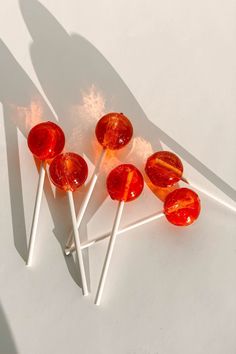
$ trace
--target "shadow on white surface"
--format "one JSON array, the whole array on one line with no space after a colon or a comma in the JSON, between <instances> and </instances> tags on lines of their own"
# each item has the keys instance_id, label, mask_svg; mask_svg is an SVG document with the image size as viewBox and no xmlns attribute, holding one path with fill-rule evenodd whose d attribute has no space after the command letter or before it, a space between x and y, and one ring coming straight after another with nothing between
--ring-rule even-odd
<instances>
[{"instance_id":1,"label":"shadow on white surface","mask_svg":"<svg viewBox=\"0 0 236 354\"><path fill-rule=\"evenodd\" d=\"M17 352L16 348L11 331L7 323L7 322L6 318L0 303L0 353L3 354L16 354Z\"/></svg>"},{"instance_id":2,"label":"shadow on white surface","mask_svg":"<svg viewBox=\"0 0 236 354\"><path fill-rule=\"evenodd\" d=\"M15 247L22 258L26 260L26 232L19 152L17 133L18 128L26 138L30 128L42 120L58 121L66 133L67 142L66 149L84 153L91 162L95 163L97 157L94 139L94 125L101 114L111 110L122 111L130 117L134 125L135 135L138 136L133 145L113 159L109 165L104 167L103 174L98 183L96 197L90 205L81 229L81 237L86 238L87 224L106 198L106 192L104 188L104 181L105 175L111 164L115 164L124 159L137 162L142 166L143 162L142 152L136 150L137 144L142 142L144 149L160 150L162 141L231 198L235 200L235 191L199 161L148 119L132 94L115 70L96 48L84 38L78 35L69 35L56 20L41 4L34 0L22 0L20 4L23 16L32 38L31 54L34 67L49 104L48 105L34 84L4 44L0 41L0 71L1 75L0 86L0 100L3 104L7 150L7 155L12 217ZM45 192L50 211L55 226L54 232L63 252L65 241L69 230L65 220L70 220L68 208L61 193L54 195L48 179L45 185ZM170 286L170 291L163 292L163 298L160 297L156 312L158 317L163 307L172 306L176 301L174 289L175 285L171 278L175 273L170 273L169 281L163 278L163 286ZM2 323L0 309L0 321L6 334L6 344L13 354L15 349L4 315ZM79 284L76 268L72 256L65 260L69 271L73 279ZM162 264L160 254L156 253L153 257L153 267L166 268L165 257ZM180 323L173 327L182 330L191 320L189 311L188 321L184 323L185 315ZM168 327L172 323L172 319L180 321L177 310L177 316L164 316ZM142 311L150 316L148 299L144 298ZM222 315L223 310L218 312L212 307L206 306L205 314L210 309L209 319L215 313ZM188 284L189 277L181 275L182 284ZM180 310L183 297L177 294ZM205 305L205 289L200 289L202 296ZM146 326L154 324L149 319L143 322ZM207 261L209 249L213 252L215 248L211 248L205 250ZM148 282L151 289L153 280L150 275ZM139 274L136 269L131 270L131 274ZM160 227L160 233L169 233ZM77 320L77 311L71 315ZM138 332L134 330L130 335L136 336ZM176 258L176 266L179 267L179 258ZM96 332L100 325L99 320L96 324ZM202 273L207 272L202 263ZM166 254L170 251L166 242ZM147 249L149 253L149 244L145 243ZM123 299L123 309L127 300ZM174 338L175 333L171 333L170 338ZM37 183L29 180L24 183ZM134 305L133 314L137 313ZM83 194L84 190L79 194L79 198ZM130 340L135 343L137 338ZM196 261L196 268L200 265ZM166 299L166 292L170 296ZM192 306L191 300L188 308ZM126 317L125 322L130 322ZM180 242L178 238L176 243Z\"/></svg>"},{"instance_id":3,"label":"shadow on white surface","mask_svg":"<svg viewBox=\"0 0 236 354\"><path fill-rule=\"evenodd\" d=\"M3 109L6 141L8 170L11 207L14 242L16 249L24 261L26 261L27 255L27 244L23 197L21 173L17 132L18 128L26 138L30 129L42 119L42 115L49 120L56 121L53 114L33 83L25 72L17 62L3 42L0 40L1 66L1 74L2 78L0 86L0 99L3 105ZM64 248L65 239L60 239L69 232L63 229L63 220L61 217L62 213L66 216L67 210L67 205L61 206L59 211L58 204L62 204L57 200L62 198L62 194L58 193L54 196L49 181L45 182L45 192L52 217L59 230L65 231L63 235L56 234L63 250ZM73 259L66 259L68 269L73 279L80 285L80 281Z\"/></svg>"},{"instance_id":4,"label":"shadow on white surface","mask_svg":"<svg viewBox=\"0 0 236 354\"><path fill-rule=\"evenodd\" d=\"M72 150L85 155L94 165L97 159L96 146L94 135L94 126L102 114L109 111L123 111L132 121L136 138L132 146L117 154L103 171L103 177L99 179L97 187L99 193L90 205L81 228L83 239L86 234L87 223L102 204L106 197L106 191L103 186L105 174L112 164L116 164L125 157L130 162L135 161L142 169L145 158L144 150L150 148L154 151L160 150L162 141L231 198L236 199L234 189L217 176L169 136L148 119L135 98L116 71L104 57L89 41L77 34L69 35L48 10L35 0L20 0L20 6L23 17L32 38L31 52L32 62L40 83L49 103L48 105L34 84L15 59L3 42L0 42L1 70L2 78L0 85L0 98L3 104L7 150L7 156L15 247L25 261L27 250L25 219L24 212L17 133L18 128L26 138L30 128L42 120L58 121L66 135L66 151ZM45 187L45 193L55 227L54 232L63 250L68 229L65 227L64 218L68 213L68 206L62 202L62 194L58 193L54 196L48 180ZM66 258L67 266L71 275L76 282L80 283L73 260ZM143 144L141 149L137 149L137 141ZM15 178L16 173L19 178Z\"/></svg>"},{"instance_id":5,"label":"shadow on white surface","mask_svg":"<svg viewBox=\"0 0 236 354\"><path fill-rule=\"evenodd\" d=\"M133 95L112 66L94 46L80 35L69 35L48 10L37 1L25 0L20 2L22 14L33 41L31 48L31 56L34 67L44 92L58 118L59 123L65 131L67 141L65 149L84 153L91 162L95 163L97 157L94 136L94 127L101 114L112 110L117 111L122 111L130 117L133 123L136 140L134 138L133 148L128 147L118 154L111 164L116 164L126 156L126 160L136 162L142 169L144 161L143 149L137 149L137 139L143 143L142 148L150 148L155 151L161 150L161 140L230 197L235 200L235 191L175 141L161 130L148 119ZM17 134L17 128L26 137L31 127L43 119L56 121L55 115L49 107L29 77L17 62L3 42L0 42L1 69L2 79L0 83L0 96L3 104L7 150L8 167L15 246L21 257L25 260L27 251L25 222ZM54 232L63 249L65 241L65 235L69 232L65 228L62 216L68 214L67 205L58 202L58 194L54 197L49 183L46 183L46 196L55 227ZM84 236L87 223L100 206L106 197L106 192L103 186L105 178L99 178L98 185L99 195L89 208L82 226ZM77 283L75 267L70 264L71 260L66 259L68 269ZM16 173L19 178L15 178Z\"/></svg>"},{"instance_id":6,"label":"shadow on white surface","mask_svg":"<svg viewBox=\"0 0 236 354\"><path fill-rule=\"evenodd\" d=\"M20 0L22 14L33 41L31 48L32 61L40 83L58 118L66 133L67 139L67 149L75 149L85 154L94 163L95 157L92 141L94 134L94 125L101 115L110 110L122 111L130 117L134 126L135 136L141 137L152 146L153 150L161 149L160 141L162 141L178 154L232 199L236 200L236 191L216 175L169 136L148 119L137 101L116 71L100 52L88 40L77 34L69 35L53 16L38 1ZM133 157L128 155L129 159Z\"/></svg>"},{"instance_id":7,"label":"shadow on white surface","mask_svg":"<svg viewBox=\"0 0 236 354\"><path fill-rule=\"evenodd\" d=\"M35 0L20 0L20 6L24 20L32 38L31 52L32 62L41 85L49 103L48 105L34 84L15 59L3 42L0 42L1 69L2 79L0 83L0 97L3 104L7 150L7 156L15 247L25 261L27 251L25 218L24 213L17 134L17 128L26 138L30 128L42 120L58 121L65 132L66 138L66 150L85 154L90 161L95 164L97 158L96 143L94 136L94 126L102 114L109 111L121 111L130 117L134 126L135 138L132 146L125 149L117 154L103 170L103 176L99 179L97 187L99 193L90 204L81 228L83 238L85 238L87 223L102 204L106 197L106 191L103 187L105 174L110 167L126 157L127 161L136 163L142 170L145 159L145 149L156 151L161 149L161 141L173 150L234 201L236 198L234 189L216 175L169 136L148 119L135 98L116 71L104 57L89 41L77 34L69 35L48 10ZM60 192L54 197L50 184L46 182L45 193L55 227L54 232L63 250L68 230L61 215L68 215L68 206L58 200L63 198ZM79 283L74 263L71 259L66 259L69 271L75 281ZM141 149L136 147L141 143ZM16 173L20 178L15 178Z\"/></svg>"}]
</instances>

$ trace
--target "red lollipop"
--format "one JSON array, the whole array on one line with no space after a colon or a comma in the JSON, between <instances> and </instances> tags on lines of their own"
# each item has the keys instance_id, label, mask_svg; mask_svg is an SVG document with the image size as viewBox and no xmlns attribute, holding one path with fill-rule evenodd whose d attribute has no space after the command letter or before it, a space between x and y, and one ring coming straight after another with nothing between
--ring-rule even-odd
<instances>
[{"instance_id":1,"label":"red lollipop","mask_svg":"<svg viewBox=\"0 0 236 354\"><path fill-rule=\"evenodd\" d=\"M115 243L122 214L125 202L131 201L139 197L142 192L144 185L144 183L142 175L136 167L130 164L124 164L120 165L111 171L107 178L107 189L109 194L112 199L119 201L119 203L117 211L112 230L108 247L103 267L97 292L95 302L96 306L100 304L101 299L110 262Z\"/></svg>"},{"instance_id":2,"label":"red lollipop","mask_svg":"<svg viewBox=\"0 0 236 354\"><path fill-rule=\"evenodd\" d=\"M133 128L131 123L127 117L122 113L109 113L101 118L97 124L95 133L98 141L104 149L117 150L122 148L129 143L132 137L133 133Z\"/></svg>"},{"instance_id":3,"label":"red lollipop","mask_svg":"<svg viewBox=\"0 0 236 354\"><path fill-rule=\"evenodd\" d=\"M187 188L179 188L170 193L167 197L164 204L164 212L166 217L169 222L175 225L180 226L187 226L193 223L198 217L201 209L200 200L197 194L193 191Z\"/></svg>"},{"instance_id":4,"label":"red lollipop","mask_svg":"<svg viewBox=\"0 0 236 354\"><path fill-rule=\"evenodd\" d=\"M191 182L183 176L183 165L179 157L173 153L169 151L159 151L150 156L147 160L145 168L145 171L153 185L163 188L171 187L172 186L181 180L183 182L191 186L195 189L204 194L208 197L228 208L235 212L236 208L232 205L223 200L200 187L191 181Z\"/></svg>"},{"instance_id":5,"label":"red lollipop","mask_svg":"<svg viewBox=\"0 0 236 354\"><path fill-rule=\"evenodd\" d=\"M137 198L141 193L144 187L144 183L142 175L138 169L134 166L130 164L122 164L112 170L108 176L107 181L107 189L110 196L113 200L128 202L133 200Z\"/></svg>"},{"instance_id":6,"label":"red lollipop","mask_svg":"<svg viewBox=\"0 0 236 354\"><path fill-rule=\"evenodd\" d=\"M80 224L82 220L93 191L97 181L100 166L107 150L107 149L114 150L118 150L122 148L127 145L130 141L132 137L133 133L133 128L131 123L127 117L122 113L108 113L99 120L96 126L95 133L98 141L103 148L94 171L94 173L90 183L90 185L83 201L77 217L77 227L79 228ZM66 249L72 247L73 241L73 234L71 233L67 241L66 245Z\"/></svg>"},{"instance_id":7,"label":"red lollipop","mask_svg":"<svg viewBox=\"0 0 236 354\"><path fill-rule=\"evenodd\" d=\"M53 161L50 166L50 176L53 183L60 189L67 192L70 191L74 192L76 190L85 183L88 175L88 167L86 162L80 155L73 153L65 153L57 156Z\"/></svg>"},{"instance_id":8,"label":"red lollipop","mask_svg":"<svg viewBox=\"0 0 236 354\"><path fill-rule=\"evenodd\" d=\"M43 122L33 127L30 131L28 137L28 146L33 155L40 160L46 160L54 158L57 155L61 153L64 147L65 143L65 138L64 134L62 130L59 126L52 122Z\"/></svg>"},{"instance_id":9,"label":"red lollipop","mask_svg":"<svg viewBox=\"0 0 236 354\"><path fill-rule=\"evenodd\" d=\"M51 179L55 186L64 191L67 192L72 220L76 250L81 277L82 283L82 287L83 295L88 295L88 290L83 258L78 230L77 226L75 209L73 196L72 192L76 191L79 188L84 184L87 178L88 173L88 169L86 161L79 155L74 153L65 153L57 156L52 162L49 169Z\"/></svg>"},{"instance_id":10,"label":"red lollipop","mask_svg":"<svg viewBox=\"0 0 236 354\"><path fill-rule=\"evenodd\" d=\"M176 155L171 152L167 151L159 151L150 156L147 160L145 168L145 171L152 183L156 186L164 188L173 186L176 183L181 179L183 171L183 166L181 160Z\"/></svg>"},{"instance_id":11,"label":"red lollipop","mask_svg":"<svg viewBox=\"0 0 236 354\"><path fill-rule=\"evenodd\" d=\"M54 158L56 155L60 154L64 147L65 142L65 138L64 134L62 130L59 126L52 122L43 122L33 127L30 131L28 137L28 146L30 150L35 157L41 161L38 185L36 197L33 217L30 235L27 265L31 265L32 261L34 247L39 216L41 202L45 177L45 164L46 160Z\"/></svg>"}]
</instances>

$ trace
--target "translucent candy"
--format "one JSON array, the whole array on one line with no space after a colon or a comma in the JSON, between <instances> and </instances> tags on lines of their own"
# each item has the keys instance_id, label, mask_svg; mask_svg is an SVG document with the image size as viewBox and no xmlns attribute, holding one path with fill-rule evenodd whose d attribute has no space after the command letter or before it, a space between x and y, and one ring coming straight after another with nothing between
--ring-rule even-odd
<instances>
[{"instance_id":1,"label":"translucent candy","mask_svg":"<svg viewBox=\"0 0 236 354\"><path fill-rule=\"evenodd\" d=\"M101 118L98 122L95 131L98 142L105 148L112 150L117 150L122 148L129 143L132 137L133 133L133 128L131 123L127 117L122 113L109 113Z\"/></svg>"},{"instance_id":2,"label":"translucent candy","mask_svg":"<svg viewBox=\"0 0 236 354\"><path fill-rule=\"evenodd\" d=\"M176 155L171 152L167 151L160 151L155 153L147 159L146 165L145 167L145 171L152 183L156 186L164 188L173 186L176 183L181 179L183 172L183 166L181 160Z\"/></svg>"},{"instance_id":3,"label":"translucent candy","mask_svg":"<svg viewBox=\"0 0 236 354\"><path fill-rule=\"evenodd\" d=\"M164 204L164 212L166 217L169 222L175 225L180 226L187 226L193 223L198 217L201 209L200 200L197 194L193 191L187 188L179 188L170 193L167 197Z\"/></svg>"},{"instance_id":4,"label":"translucent candy","mask_svg":"<svg viewBox=\"0 0 236 354\"><path fill-rule=\"evenodd\" d=\"M28 146L33 155L37 158L41 160L45 160L54 158L57 155L61 153L64 147L65 143L65 137L63 132L61 128L57 125L51 122L43 122L33 127L30 131L28 137Z\"/></svg>"},{"instance_id":5,"label":"translucent candy","mask_svg":"<svg viewBox=\"0 0 236 354\"><path fill-rule=\"evenodd\" d=\"M67 191L74 191L84 184L87 178L88 174L88 167L86 162L80 155L73 153L65 153L57 156L52 162L49 169L51 179L55 186L62 190Z\"/></svg>"},{"instance_id":6,"label":"translucent candy","mask_svg":"<svg viewBox=\"0 0 236 354\"><path fill-rule=\"evenodd\" d=\"M137 198L141 193L143 189L144 185L144 181L142 175L138 169L134 166L130 164L122 164L115 168L111 171L107 178L107 189L109 194L111 198L115 200L128 202L133 200Z\"/></svg>"}]
</instances>

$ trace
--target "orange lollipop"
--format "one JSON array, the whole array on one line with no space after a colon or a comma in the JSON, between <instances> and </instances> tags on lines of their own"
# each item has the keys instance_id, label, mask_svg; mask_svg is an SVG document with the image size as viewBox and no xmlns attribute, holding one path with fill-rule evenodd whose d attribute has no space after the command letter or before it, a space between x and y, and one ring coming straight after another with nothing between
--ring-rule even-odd
<instances>
[{"instance_id":1,"label":"orange lollipop","mask_svg":"<svg viewBox=\"0 0 236 354\"><path fill-rule=\"evenodd\" d=\"M101 299L106 279L110 263L114 247L123 210L125 202L128 202L134 200L139 197L142 192L144 185L144 183L142 175L136 167L130 164L122 164L117 167L111 171L107 178L107 188L108 192L112 199L119 201L116 216L114 221L109 243L103 267L96 296L95 300L95 304L99 306Z\"/></svg>"},{"instance_id":2,"label":"orange lollipop","mask_svg":"<svg viewBox=\"0 0 236 354\"><path fill-rule=\"evenodd\" d=\"M59 126L52 122L48 121L49 122L44 122L37 125L32 128L29 133L27 141L28 141L28 146L33 155L40 160L46 160L51 159L61 153L64 147L65 143L65 138L64 134L62 130Z\"/></svg>"},{"instance_id":3,"label":"orange lollipop","mask_svg":"<svg viewBox=\"0 0 236 354\"><path fill-rule=\"evenodd\" d=\"M164 188L173 186L176 183L181 179L183 171L183 166L181 160L176 155L171 152L167 151L159 151L150 156L147 160L145 168L145 171L152 183L156 186Z\"/></svg>"},{"instance_id":4,"label":"orange lollipop","mask_svg":"<svg viewBox=\"0 0 236 354\"><path fill-rule=\"evenodd\" d=\"M97 124L95 132L98 141L104 149L117 150L122 148L129 143L132 137L133 133L133 128L131 123L127 117L122 113L109 113L101 118Z\"/></svg>"},{"instance_id":5,"label":"orange lollipop","mask_svg":"<svg viewBox=\"0 0 236 354\"><path fill-rule=\"evenodd\" d=\"M37 192L36 197L33 217L30 235L27 265L28 266L32 264L33 253L35 242L41 202L45 177L45 164L46 160L52 159L57 155L61 153L64 147L65 143L65 138L64 134L62 130L59 126L52 122L47 121L39 124L35 126L30 130L27 141L28 141L28 146L33 155L38 159L41 160Z\"/></svg>"},{"instance_id":6,"label":"orange lollipop","mask_svg":"<svg viewBox=\"0 0 236 354\"><path fill-rule=\"evenodd\" d=\"M175 225L180 226L187 226L193 223L199 216L201 208L200 200L197 194L193 191L187 188L179 188L170 193L167 197L164 203L164 212L166 217L169 222Z\"/></svg>"},{"instance_id":7,"label":"orange lollipop","mask_svg":"<svg viewBox=\"0 0 236 354\"><path fill-rule=\"evenodd\" d=\"M133 200L137 198L141 193L144 187L144 183L142 175L138 169L134 166L130 164L122 164L112 170L108 176L107 181L107 189L109 194L112 199L120 201L128 202Z\"/></svg>"},{"instance_id":8,"label":"orange lollipop","mask_svg":"<svg viewBox=\"0 0 236 354\"><path fill-rule=\"evenodd\" d=\"M88 167L86 162L80 155L73 153L65 153L59 155L55 158L51 164L49 169L52 182L60 189L66 192L70 191L74 192L76 190L84 184L87 178L88 174Z\"/></svg>"},{"instance_id":9,"label":"orange lollipop","mask_svg":"<svg viewBox=\"0 0 236 354\"><path fill-rule=\"evenodd\" d=\"M88 295L88 289L86 277L85 270L81 248L79 235L76 220L76 216L73 196L72 192L76 191L79 188L84 184L87 178L88 173L88 169L86 161L79 155L74 153L65 153L57 156L52 162L49 170L51 179L55 186L64 191L67 192L69 202L72 221L74 234L74 238L76 250L82 283L82 290L84 296Z\"/></svg>"}]
</instances>

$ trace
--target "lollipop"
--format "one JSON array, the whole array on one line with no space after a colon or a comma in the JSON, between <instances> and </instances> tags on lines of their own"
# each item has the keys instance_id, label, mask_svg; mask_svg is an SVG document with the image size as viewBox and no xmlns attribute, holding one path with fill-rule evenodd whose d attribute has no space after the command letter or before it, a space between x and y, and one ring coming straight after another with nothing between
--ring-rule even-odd
<instances>
[{"instance_id":1,"label":"lollipop","mask_svg":"<svg viewBox=\"0 0 236 354\"><path fill-rule=\"evenodd\" d=\"M179 157L173 153L168 151L159 151L150 156L147 160L145 168L145 171L150 180L155 186L163 188L170 187L180 181L180 180L194 188L217 202L234 211L236 211L236 208L226 202L206 191L200 187L186 179L183 175L183 165Z\"/></svg>"},{"instance_id":2,"label":"lollipop","mask_svg":"<svg viewBox=\"0 0 236 354\"><path fill-rule=\"evenodd\" d=\"M174 154L170 152L166 151L159 151L150 156L147 160L145 168L145 171L152 183L156 186L164 188L173 186L176 183L181 179L183 171L183 166L181 160Z\"/></svg>"},{"instance_id":3,"label":"lollipop","mask_svg":"<svg viewBox=\"0 0 236 354\"><path fill-rule=\"evenodd\" d=\"M102 146L102 150L96 167L95 168L93 176L91 180L89 188L81 205L77 218L77 228L79 228L96 183L98 176L100 166L107 150L118 150L122 148L127 145L130 141L132 137L133 133L133 128L131 123L127 117L122 113L109 113L101 118L98 122L96 128L95 132L98 142ZM66 248L71 247L73 242L73 233L71 233L68 239L66 244Z\"/></svg>"},{"instance_id":4,"label":"lollipop","mask_svg":"<svg viewBox=\"0 0 236 354\"><path fill-rule=\"evenodd\" d=\"M201 208L200 204L200 200L197 194L193 191L187 188L179 188L168 194L167 198L165 199L164 206L164 213L168 221L173 224L177 226L187 226L192 224L199 216Z\"/></svg>"},{"instance_id":5,"label":"lollipop","mask_svg":"<svg viewBox=\"0 0 236 354\"><path fill-rule=\"evenodd\" d=\"M88 173L88 169L87 164L83 158L79 155L74 153L65 153L57 156L53 161L50 166L49 170L51 179L55 186L60 189L66 192L68 197L71 215L73 227L76 250L81 277L82 283L82 290L84 296L88 295L88 290L83 259L78 231L76 221L76 216L74 203L73 196L72 192L76 191L80 187L84 184L87 178Z\"/></svg>"},{"instance_id":6,"label":"lollipop","mask_svg":"<svg viewBox=\"0 0 236 354\"><path fill-rule=\"evenodd\" d=\"M109 113L101 118L97 124L95 132L98 141L104 149L117 150L121 149L129 143L132 137L133 133L133 129L132 125L127 117L122 114L124 113Z\"/></svg>"},{"instance_id":7,"label":"lollipop","mask_svg":"<svg viewBox=\"0 0 236 354\"><path fill-rule=\"evenodd\" d=\"M123 228L117 231L117 235L122 234L129 231L165 216L168 221L173 224L177 226L188 226L195 222L199 216L201 208L199 196L195 192L190 189L186 188L179 188L168 194L164 204L164 210L156 213L148 217L146 217ZM99 237L92 239L81 244L81 248L84 249L89 247L100 241L105 239L110 236L110 232ZM66 254L69 254L74 251L74 247L66 250Z\"/></svg>"},{"instance_id":8,"label":"lollipop","mask_svg":"<svg viewBox=\"0 0 236 354\"><path fill-rule=\"evenodd\" d=\"M34 248L40 208L42 196L45 177L45 166L46 160L53 159L56 155L60 154L64 147L65 143L65 137L63 132L59 126L51 122L43 122L33 127L30 131L28 137L28 146L30 150L35 157L41 161L37 191L35 203L32 223L30 235L28 256L27 263L28 267L32 263L33 251Z\"/></svg>"},{"instance_id":9,"label":"lollipop","mask_svg":"<svg viewBox=\"0 0 236 354\"><path fill-rule=\"evenodd\" d=\"M97 292L95 300L95 304L99 305L100 303L110 263L114 247L123 210L125 202L128 202L136 199L141 193L144 187L144 183L142 175L136 167L130 164L124 164L120 165L111 171L107 179L107 189L110 196L113 200L117 200L119 202L116 214L106 255L101 275Z\"/></svg>"}]
</instances>

